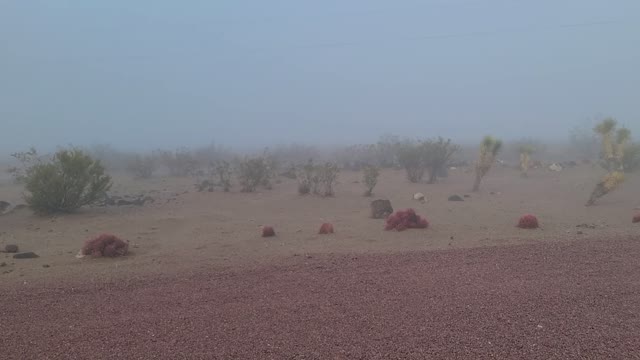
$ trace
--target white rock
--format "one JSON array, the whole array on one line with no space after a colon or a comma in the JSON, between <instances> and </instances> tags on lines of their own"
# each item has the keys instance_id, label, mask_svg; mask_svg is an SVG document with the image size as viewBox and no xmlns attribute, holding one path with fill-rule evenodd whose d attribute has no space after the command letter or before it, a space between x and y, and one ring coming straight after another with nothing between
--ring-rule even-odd
<instances>
[{"instance_id":1,"label":"white rock","mask_svg":"<svg viewBox=\"0 0 640 360\"><path fill-rule=\"evenodd\" d=\"M416 200L424 203L426 200L425 195L423 193L417 192L419 193L415 193L413 197L415 201Z\"/></svg>"}]
</instances>

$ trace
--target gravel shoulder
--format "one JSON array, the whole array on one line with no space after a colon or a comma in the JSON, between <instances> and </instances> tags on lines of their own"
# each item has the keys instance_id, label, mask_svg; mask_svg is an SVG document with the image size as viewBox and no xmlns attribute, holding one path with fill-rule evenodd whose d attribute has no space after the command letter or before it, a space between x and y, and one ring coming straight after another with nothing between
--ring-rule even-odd
<instances>
[{"instance_id":1,"label":"gravel shoulder","mask_svg":"<svg viewBox=\"0 0 640 360\"><path fill-rule=\"evenodd\" d=\"M106 282L51 282L43 286L11 284L0 285L3 295L0 310L0 359L399 359L481 359L490 358L513 359L629 359L640 357L640 237L621 238L395 254L357 254L294 256L280 262L241 269L210 268L171 276L145 275Z\"/></svg>"}]
</instances>

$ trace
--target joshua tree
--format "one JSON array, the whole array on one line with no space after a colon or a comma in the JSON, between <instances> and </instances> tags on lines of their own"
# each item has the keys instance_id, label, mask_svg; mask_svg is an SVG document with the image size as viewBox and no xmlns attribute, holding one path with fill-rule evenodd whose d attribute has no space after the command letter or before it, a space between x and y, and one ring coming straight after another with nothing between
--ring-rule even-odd
<instances>
[{"instance_id":1,"label":"joshua tree","mask_svg":"<svg viewBox=\"0 0 640 360\"><path fill-rule=\"evenodd\" d=\"M490 136L485 136L481 144L479 158L476 164L475 171L476 175L473 187L473 191L478 191L479 189L482 178L486 175L492 166L495 161L495 159L502 147L502 141L494 138Z\"/></svg>"},{"instance_id":2,"label":"joshua tree","mask_svg":"<svg viewBox=\"0 0 640 360\"><path fill-rule=\"evenodd\" d=\"M615 159L615 148L613 142L612 136L617 125L616 119L610 118L606 118L594 128L595 132L600 135L601 139L601 157L603 161L603 166L609 171L613 170L611 167Z\"/></svg>"},{"instance_id":3,"label":"joshua tree","mask_svg":"<svg viewBox=\"0 0 640 360\"><path fill-rule=\"evenodd\" d=\"M527 144L521 144L518 149L520 156L520 168L522 177L527 177L531 158L531 154L534 152L534 148L531 145Z\"/></svg>"},{"instance_id":4,"label":"joshua tree","mask_svg":"<svg viewBox=\"0 0 640 360\"><path fill-rule=\"evenodd\" d=\"M631 136L630 130L623 128L615 130L617 124L615 120L611 118L607 118L597 125L594 129L596 133L600 134L602 143L602 165L608 172L605 176L602 181L597 184L586 204L588 206L593 205L597 199L614 190L620 186L624 181L624 167L625 149ZM616 135L615 139L613 138L614 130Z\"/></svg>"},{"instance_id":5,"label":"joshua tree","mask_svg":"<svg viewBox=\"0 0 640 360\"><path fill-rule=\"evenodd\" d=\"M446 168L452 156L459 150L459 146L452 143L450 139L444 140L441 136L436 140L429 140L423 143L424 159L426 167L429 173L429 178L428 183L432 184L436 182L438 175L442 173Z\"/></svg>"}]
</instances>

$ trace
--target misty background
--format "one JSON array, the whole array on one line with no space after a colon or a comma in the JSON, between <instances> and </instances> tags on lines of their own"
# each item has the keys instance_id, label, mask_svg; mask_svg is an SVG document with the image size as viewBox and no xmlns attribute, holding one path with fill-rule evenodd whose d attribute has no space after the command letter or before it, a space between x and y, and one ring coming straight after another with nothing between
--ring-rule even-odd
<instances>
[{"instance_id":1,"label":"misty background","mask_svg":"<svg viewBox=\"0 0 640 360\"><path fill-rule=\"evenodd\" d=\"M1 1L0 6L0 118L2 138L0 149L4 154L32 146L47 150L59 145L109 144L127 150L143 150L215 143L236 148L257 147L283 143L305 143L323 145L374 142L382 134L417 137L443 136L476 143L488 133L508 140L530 137L556 141L567 140L570 128L609 114L637 134L640 130L638 99L640 92L640 3L636 0L603 1L587 0L514 2L509 0L375 1L186 1L32 1Z\"/></svg>"}]
</instances>

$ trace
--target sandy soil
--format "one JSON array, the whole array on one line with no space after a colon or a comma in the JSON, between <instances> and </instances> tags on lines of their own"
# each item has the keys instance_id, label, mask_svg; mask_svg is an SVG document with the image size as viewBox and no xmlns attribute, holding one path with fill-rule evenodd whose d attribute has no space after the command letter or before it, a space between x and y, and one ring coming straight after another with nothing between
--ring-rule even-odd
<instances>
[{"instance_id":1,"label":"sandy soil","mask_svg":"<svg viewBox=\"0 0 640 360\"><path fill-rule=\"evenodd\" d=\"M323 253L390 253L410 251L461 248L594 238L602 239L638 234L640 227L630 222L635 208L640 205L640 176L631 174L622 188L602 199L595 207L585 207L584 203L603 171L586 165L556 173L535 169L527 179L520 178L516 169L496 168L485 178L481 193L469 193L473 175L458 169L439 184L409 184L402 171L384 171L375 190L376 198L389 198L396 209L412 207L429 219L431 226L428 230L411 230L400 233L383 231L384 221L369 219L369 198L364 197L359 173L343 172L334 198L322 198L297 195L295 181L285 179L272 190L248 194L235 192L197 193L193 188L194 179L156 178L143 182L117 177L113 191L120 194L147 194L156 198L156 203L142 207L89 208L72 215L42 218L23 210L0 217L0 247L12 243L18 244L22 251L33 251L40 255L39 259L17 260L1 253L0 280L2 284L47 281L71 277L94 281L146 273L168 274L211 266L233 267L278 261L296 255ZM75 255L85 240L102 232L111 232L131 242L132 256L116 260L75 259ZM515 227L518 217L525 213L536 213L543 227L538 230L520 230ZM21 189L15 185L3 184L0 188L0 199L19 203ZM335 235L321 236L316 234L321 222L332 222L337 230ZM274 225L278 237L266 239L259 237L262 224ZM447 197L453 194L472 195L463 202L448 202ZM412 194L419 191L427 195L428 201L424 204L413 201ZM576 228L581 224L594 224L596 228Z\"/></svg>"}]
</instances>

